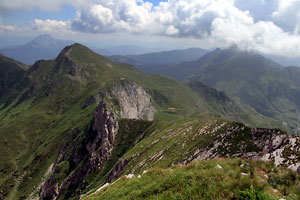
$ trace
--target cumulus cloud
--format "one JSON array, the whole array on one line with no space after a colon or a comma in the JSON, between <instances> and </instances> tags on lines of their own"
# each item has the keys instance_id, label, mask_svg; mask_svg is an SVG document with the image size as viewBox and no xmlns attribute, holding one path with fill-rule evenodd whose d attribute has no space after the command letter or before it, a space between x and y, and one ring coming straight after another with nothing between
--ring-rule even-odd
<instances>
[{"instance_id":1,"label":"cumulus cloud","mask_svg":"<svg viewBox=\"0 0 300 200\"><path fill-rule=\"evenodd\" d=\"M219 0L197 1L179 0L175 1L171 1L161 4L155 8L153 14L155 17L155 22L159 24L163 24L167 26L167 27L171 25L178 30L177 36L182 37L188 36L199 37L205 37L211 34L211 26L213 22L216 18L231 18L237 21L253 20L248 17L249 12L245 11L245 12L238 9L234 6L234 1L228 0Z\"/></svg>"},{"instance_id":2,"label":"cumulus cloud","mask_svg":"<svg viewBox=\"0 0 300 200\"><path fill-rule=\"evenodd\" d=\"M299 31L300 25L300 0L278 0L277 5L278 3L278 9L272 13L272 17L275 22L285 30L288 31Z\"/></svg>"},{"instance_id":3,"label":"cumulus cloud","mask_svg":"<svg viewBox=\"0 0 300 200\"><path fill-rule=\"evenodd\" d=\"M204 1L182 0L170 0L167 2L161 2L158 6L154 7L151 3L142 1L130 0L115 0L110 2L104 1L100 2L87 8L82 9L78 11L76 19L72 22L72 27L77 30L96 33L103 33L119 31L125 31L133 33L147 33L182 37L183 36L188 36L203 37L209 35L211 30L211 25L214 19L219 17L226 18L236 18L236 20L248 20L249 12L237 9L234 5L234 1L230 0L208 0Z\"/></svg>"},{"instance_id":4,"label":"cumulus cloud","mask_svg":"<svg viewBox=\"0 0 300 200\"><path fill-rule=\"evenodd\" d=\"M150 15L152 4L147 2L139 1L139 5L136 0L115 0L113 1L103 1L80 10L77 13L77 15L72 24L73 29L82 31L86 32L101 33L121 31L136 32L140 32L144 30L151 20Z\"/></svg>"},{"instance_id":5,"label":"cumulus cloud","mask_svg":"<svg viewBox=\"0 0 300 200\"><path fill-rule=\"evenodd\" d=\"M35 30L43 32L51 32L55 31L58 32L70 30L70 21L61 21L46 19L48 20L33 19L35 20L31 23L32 27L32 30Z\"/></svg>"},{"instance_id":6,"label":"cumulus cloud","mask_svg":"<svg viewBox=\"0 0 300 200\"><path fill-rule=\"evenodd\" d=\"M296 34L284 32L282 29L270 21L263 21L256 23L243 23L231 21L230 19L219 19L214 20L212 27L212 33L211 37L218 43L224 43L228 45L233 44L237 44L240 48L248 50L256 50L267 54L271 54L284 55L289 57L298 56L300 55L300 36Z\"/></svg>"},{"instance_id":7,"label":"cumulus cloud","mask_svg":"<svg viewBox=\"0 0 300 200\"><path fill-rule=\"evenodd\" d=\"M253 0L249 1L241 0L172 0L161 2L156 6L154 6L146 0L65 0L63 3L72 5L78 10L75 18L68 21L44 20L35 19L32 23L31 29L43 32L53 32L72 33L76 32L97 34L120 33L159 37L160 36L172 38L192 38L209 41L216 46L223 46L235 44L242 48L252 50L256 50L266 53L274 53L282 55L295 56L300 56L300 0ZM51 0L52 5L46 6L51 2L48 0L33 1L27 0L0 1L0 10L4 8L9 9L15 9L23 7L38 7L51 10L62 6L62 0ZM2 27L2 30L12 30L17 27Z\"/></svg>"},{"instance_id":8,"label":"cumulus cloud","mask_svg":"<svg viewBox=\"0 0 300 200\"><path fill-rule=\"evenodd\" d=\"M34 19L31 23L31 26L27 27L22 27L14 25L2 25L0 20L0 32L1 34L18 35L25 35L23 36L42 34L46 33L48 34L59 35L63 36L75 34L71 29L71 22L69 21L59 21L47 19L47 20Z\"/></svg>"},{"instance_id":9,"label":"cumulus cloud","mask_svg":"<svg viewBox=\"0 0 300 200\"><path fill-rule=\"evenodd\" d=\"M215 18L212 23L212 33L209 37L217 43L221 43L229 45L232 44L237 44L240 48L259 51L263 53L270 54L282 55L290 57L300 56L300 36L299 32L300 24L300 0L276 0L277 8L273 10L271 15L269 17L270 20L254 20L252 13L244 17L248 18L248 20L235 20L238 18ZM260 2L266 5L271 2Z\"/></svg>"}]
</instances>

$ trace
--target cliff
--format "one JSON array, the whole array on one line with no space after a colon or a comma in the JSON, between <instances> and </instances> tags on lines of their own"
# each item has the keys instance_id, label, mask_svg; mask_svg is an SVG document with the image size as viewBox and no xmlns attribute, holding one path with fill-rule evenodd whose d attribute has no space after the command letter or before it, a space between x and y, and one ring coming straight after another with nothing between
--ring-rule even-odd
<instances>
[{"instance_id":1,"label":"cliff","mask_svg":"<svg viewBox=\"0 0 300 200\"><path fill-rule=\"evenodd\" d=\"M108 160L110 158L118 128L118 123L114 116L114 114L107 110L106 104L102 102L97 109L92 122L85 132L79 148L74 151L71 155L67 155L73 147L73 143L68 143L62 148L61 152L56 161L52 170L52 174L46 181L42 187L40 193L40 199L56 199L65 195L70 195L68 189L74 187L78 187L90 172L98 168L100 168L104 161ZM63 172L68 174L66 178L59 184L60 180L59 180L62 170L62 165L67 165L69 169L65 170ZM76 134L75 130L74 134Z\"/></svg>"},{"instance_id":2,"label":"cliff","mask_svg":"<svg viewBox=\"0 0 300 200\"><path fill-rule=\"evenodd\" d=\"M145 89L133 82L131 83L124 82L120 84L119 84L114 87L113 92L114 95L118 101L120 108L120 118L137 119L144 119L153 120L156 109L153 107L151 98L152 98L145 90Z\"/></svg>"}]
</instances>

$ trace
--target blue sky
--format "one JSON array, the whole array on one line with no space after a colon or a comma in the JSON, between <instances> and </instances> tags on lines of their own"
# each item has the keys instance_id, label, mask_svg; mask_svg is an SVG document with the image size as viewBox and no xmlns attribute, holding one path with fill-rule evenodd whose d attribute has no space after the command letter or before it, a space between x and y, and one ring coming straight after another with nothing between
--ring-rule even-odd
<instances>
[{"instance_id":1,"label":"blue sky","mask_svg":"<svg viewBox=\"0 0 300 200\"><path fill-rule=\"evenodd\" d=\"M185 48L194 46L204 48L227 47L236 44L240 49L253 50L263 53L293 57L300 57L300 0L189 0L168 0L163 4L159 4L159 0L47 0L1 0L0 5L0 47L27 41L41 34L49 34L60 39L66 39L97 46L122 45L130 44L148 47L165 48Z\"/></svg>"},{"instance_id":2,"label":"blue sky","mask_svg":"<svg viewBox=\"0 0 300 200\"><path fill-rule=\"evenodd\" d=\"M163 2L162 1L156 0L149 0L149 2L151 2L154 6L155 4L155 6L159 4L159 2Z\"/></svg>"},{"instance_id":3,"label":"blue sky","mask_svg":"<svg viewBox=\"0 0 300 200\"><path fill-rule=\"evenodd\" d=\"M2 20L3 24L8 25L29 26L30 22L37 18L40 19L44 20L48 19L59 20L68 20L73 18L76 14L76 9L73 7L69 5L63 5L62 8L56 11L44 11L38 8L33 8L29 10L21 10L13 11L9 13L2 15Z\"/></svg>"}]
</instances>

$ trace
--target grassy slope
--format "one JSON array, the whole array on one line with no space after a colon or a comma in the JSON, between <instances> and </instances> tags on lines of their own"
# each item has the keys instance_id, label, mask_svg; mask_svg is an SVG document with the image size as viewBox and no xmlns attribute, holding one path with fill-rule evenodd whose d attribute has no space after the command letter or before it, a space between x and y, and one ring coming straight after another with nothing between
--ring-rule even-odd
<instances>
[{"instance_id":1,"label":"grassy slope","mask_svg":"<svg viewBox=\"0 0 300 200\"><path fill-rule=\"evenodd\" d=\"M251 139L251 128L247 127L240 123L233 122L219 118L211 119L205 117L198 119L182 119L171 123L165 122L156 122L152 124L152 128L147 132L146 137L133 147L119 159L127 159L128 163L125 168L123 174L135 174L136 176L146 170L159 167L164 169L179 165L186 164L202 155L201 152L208 152L214 145L222 140L224 144L213 151L220 157L230 157L238 154L242 152L260 152L261 150ZM175 196L164 196L171 195L176 188L166 188L166 194L157 194L160 192L154 192L149 187L149 191L139 190L137 186L139 179L136 179L136 182L131 185L127 185L126 181L121 183L126 186L121 186L116 182L117 187L121 188L118 193L113 189L114 196L109 192L101 193L100 191L98 198L96 194L95 198L119 199L118 195L123 195L124 199L143 199L141 198L156 199L170 198L178 199L181 195L187 193L181 189ZM213 189L207 194L200 195L216 195L214 196L208 196L208 199L220 198L221 199L233 195L233 186L236 190L234 194L238 194L239 190L250 188L250 183L255 179L247 180L247 186L241 184L240 175L236 174L236 176L228 177L224 180L231 181L230 185L223 187ZM86 190L87 194L91 194L97 190L101 184L98 184ZM220 196L214 189L222 190L225 189L229 191L225 196ZM154 185L166 181L157 177L153 180ZM186 197L181 199L194 199L190 196L197 195L195 192ZM149 182L145 183L141 183L140 187L144 188ZM268 191L270 190L270 186L260 188ZM200 187L202 183L200 181L199 185L196 184L190 187ZM237 161L224 161L224 165L229 163ZM208 173L214 174L215 170L211 169ZM289 185L287 187L292 190L297 189ZM224 138L224 133L232 132L231 133ZM189 176L188 173L182 173L182 176ZM196 173L201 173L194 170L191 174ZM89 198L93 199L95 196L88 196ZM238 180L232 179L234 177L238 177ZM216 183L212 182L208 185L213 185ZM162 188L168 187L161 185ZM169 185L170 183L162 183ZM102 184L105 183L103 179ZM130 191L136 191L131 193Z\"/></svg>"},{"instance_id":2,"label":"grassy slope","mask_svg":"<svg viewBox=\"0 0 300 200\"><path fill-rule=\"evenodd\" d=\"M228 121L220 118L210 119L203 118L201 119L186 119L178 120L172 123L162 122L158 123L156 130L149 135L123 156L129 160L127 167L126 165L125 173L139 173L150 168L155 166L165 168L169 167L175 164L186 163L196 158L197 158L196 152L210 148L219 136L221 134L233 127L241 127L238 131L234 133L233 137L230 142L233 144L229 149L225 150L219 149L217 153L221 156L233 155L239 152L240 150L235 143L235 141L242 140L247 144L248 151L256 151L255 145L249 140L250 130L248 127L242 131L243 124Z\"/></svg>"},{"instance_id":3,"label":"grassy slope","mask_svg":"<svg viewBox=\"0 0 300 200\"><path fill-rule=\"evenodd\" d=\"M222 131L231 126L241 126L240 124L227 121L220 118L212 120L207 120L216 114L225 115L225 111L206 102L204 98L192 91L190 87L172 79L163 76L149 75L142 73L131 66L114 63L82 46L77 43L70 48L66 48L56 60L40 61L28 70L29 86L20 93L21 98L17 99L5 109L0 110L0 137L4 138L0 147L0 199L21 199L31 194L38 195L38 186L44 179L48 168L55 160L60 151L60 147L72 136L73 129L78 129L81 135L92 119L96 105L94 104L84 109L80 108L82 104L88 97L98 95L100 91L110 93L115 84L122 84L128 81L133 81L145 88L152 96L153 103L157 110L156 119L164 119L165 121L146 124L142 121L131 122L133 121L120 120L120 131L117 136L117 145L111 159L103 165L102 170L90 175L84 184L90 185L85 191L93 190L103 183L108 173L120 157L129 159L129 163L125 170L129 172L140 172L155 166L167 168L174 164L182 163L188 160L198 148L208 147ZM214 135L201 136L197 135L200 129L207 127L211 132L216 127L224 123L226 124L216 131ZM170 107L181 108L179 112L171 112L166 109ZM186 119L191 115L196 116L198 119ZM145 139L138 143L138 139L145 136ZM172 123L166 121L180 119ZM247 134L250 132L242 132L241 135ZM233 146L232 153L237 150ZM104 100L110 102L109 97ZM135 156L138 152L139 156Z\"/></svg>"},{"instance_id":4,"label":"grassy slope","mask_svg":"<svg viewBox=\"0 0 300 200\"><path fill-rule=\"evenodd\" d=\"M190 80L199 80L210 86L222 91L226 92L227 95L236 100L245 103L255 109L256 112L265 117L271 126L287 129L291 132L297 132L297 123L299 119L298 111L300 107L298 103L300 94L300 86L296 79L291 77L291 74L285 69L281 69L280 66L256 54L244 52L235 52L228 50L223 51L219 50L207 55L192 64L198 66L197 73L194 75L189 77ZM283 122L287 122L288 128L282 125Z\"/></svg>"},{"instance_id":5,"label":"grassy slope","mask_svg":"<svg viewBox=\"0 0 300 200\"><path fill-rule=\"evenodd\" d=\"M186 166L174 166L168 169L153 168L144 174L140 173L135 174L135 178L129 179L123 177L96 193L83 198L85 200L95 200L99 199L103 200L126 199L201 199L207 200L224 199L248 199L253 200L257 199L264 200L278 199L281 198L295 200L300 198L300 190L298 186L300 179L299 175L291 171L274 167L271 163L266 163L258 161L251 161L236 159L225 160L221 159L222 160L196 161ZM139 179L138 174L141 176ZM246 166L241 166L243 164Z\"/></svg>"},{"instance_id":6,"label":"grassy slope","mask_svg":"<svg viewBox=\"0 0 300 200\"><path fill-rule=\"evenodd\" d=\"M176 78L182 80L193 74L197 74L191 80L200 80L213 87L217 88L226 92L235 101L228 104L221 104L213 100L209 100L204 96L197 94L202 100L203 104L209 103L205 106L209 112L217 113L223 116L236 120L241 121L251 126L271 128L276 127L286 129L286 127L282 125L282 119L286 119L286 117L271 116L266 114L265 112L274 111L274 107L270 108L265 108L269 100L264 97L267 92L264 88L262 92L257 86L259 82L257 74L269 72L272 67L271 74L276 74L275 78L280 75L279 71L280 66L267 60L253 54L249 59L249 54L243 55L243 53L237 54L236 52L230 51L225 52L221 50L216 50L215 52L204 56L197 61L187 62L166 69L160 69L159 73L168 75ZM291 113L290 110L295 110L295 106L286 100L278 99L275 103L279 104L278 108L282 110L281 114L285 112ZM243 60L243 56L248 59L246 68L244 70L241 66L241 56ZM247 96L243 99L236 97L240 97L239 92ZM217 78L219 81L217 85L211 82ZM295 123L293 122L290 128L295 128ZM297 112L294 112L293 117L295 120L297 113ZM291 77L291 73L288 71L284 74L289 74ZM204 69L199 71L201 65ZM257 73L256 68L261 71ZM222 62L229 57L230 59ZM297 79L294 76L292 80ZM215 69L214 65L218 65ZM292 88L296 88L295 84ZM275 111L278 113L276 107ZM291 106L287 106L288 103ZM249 87L249 82L251 83Z\"/></svg>"},{"instance_id":7,"label":"grassy slope","mask_svg":"<svg viewBox=\"0 0 300 200\"><path fill-rule=\"evenodd\" d=\"M146 74L129 65L117 63L113 63L101 56L95 54L86 48L78 48L77 51L72 54L73 58L76 62L80 63L87 60L92 63L99 63L99 57L104 60L106 66L107 66L105 70L101 70L98 76L93 77L93 80L97 80L97 81L100 86L104 86L111 87L117 83L123 82L123 80L128 81L132 81L143 87L150 93L153 98L153 102L158 110L156 118L160 118L161 114L164 116L170 114L166 111L168 107L184 108L182 113L172 113L169 117L175 119L183 115L189 115L195 112L200 112L207 109L206 107L202 107L198 104L203 100L198 97L189 87L185 85L180 82L170 78L158 75L152 75ZM88 51L91 56L86 55ZM88 73L93 74L93 71ZM195 106L198 110L195 110Z\"/></svg>"},{"instance_id":8,"label":"grassy slope","mask_svg":"<svg viewBox=\"0 0 300 200\"><path fill-rule=\"evenodd\" d=\"M267 117L260 114L247 104L238 101L234 101L229 98L224 92L209 87L201 82L197 81L195 81L188 83L192 89L199 97L204 99L204 105L205 103L212 113L217 113L222 116L235 121L239 121L244 123L249 126L254 127L261 127L270 128L277 127L278 123L276 120Z\"/></svg>"},{"instance_id":9,"label":"grassy slope","mask_svg":"<svg viewBox=\"0 0 300 200\"><path fill-rule=\"evenodd\" d=\"M22 89L23 85L21 84L15 84L22 79L22 78L29 66L25 65L14 60L6 57L0 54L0 104L0 108L7 105L13 101L13 100ZM9 94L10 98L9 98L5 95Z\"/></svg>"},{"instance_id":10,"label":"grassy slope","mask_svg":"<svg viewBox=\"0 0 300 200\"><path fill-rule=\"evenodd\" d=\"M0 159L0 165L2 169L6 171L5 176L1 176L1 188L4 194L11 189L7 187L18 187L18 180L21 180L18 194L12 193L12 199L19 199L22 194L28 194L41 180L50 164L55 160L61 146L65 140L71 133L74 128L78 128L81 130L86 127L91 119L93 110L93 107L81 112L79 102L85 98L84 92L82 96L76 97L78 102L67 108L65 102L56 102L52 104L51 100L42 100L33 104L31 98L8 112L3 111L1 117L6 116L1 118L0 137L5 138L3 142L4 144L0 150L3 155ZM64 100L68 101L67 96Z\"/></svg>"},{"instance_id":11,"label":"grassy slope","mask_svg":"<svg viewBox=\"0 0 300 200\"><path fill-rule=\"evenodd\" d=\"M29 69L29 66L24 64L12 59L2 55L1 53L0 56L1 63L5 63L7 64L9 63L19 67L20 68L25 70Z\"/></svg>"},{"instance_id":12,"label":"grassy slope","mask_svg":"<svg viewBox=\"0 0 300 200\"><path fill-rule=\"evenodd\" d=\"M82 110L81 105L88 97L97 95L101 91L110 93L112 88L116 83L121 84L127 81L133 81L142 86L153 96L153 103L157 109L156 119L163 119L168 120L181 119L171 123L165 121L151 122L119 120L120 130L117 136L115 149L110 160L105 163L102 169L90 175L85 182L88 186L85 191L94 190L100 185L104 183L107 175L120 158L129 158L129 163L125 169L125 173L139 173L154 166L167 168L175 164L188 162L197 150L203 148L208 148L218 136L223 131L233 126L239 127L243 125L218 118L211 120L212 112L224 114L217 108L206 103L200 95L193 92L191 88L181 83L166 77L145 74L128 65L113 63L101 56L95 54L85 47L75 43L70 49L66 48L56 60L38 62L27 72L31 85L22 91L20 99L15 99L13 103L4 109L0 110L0 137L4 138L0 147L0 199L21 199L31 194L38 195L38 186L44 179L48 168L55 160L60 151L60 147L68 140L72 140L72 133L75 128L79 130L79 137L91 121L96 105L94 104ZM246 131L238 132L236 139L229 150L222 150L223 155L236 153L238 143L241 139L245 140L248 148L255 150L249 139L249 127ZM168 107L182 108L179 112L166 111ZM215 133L211 135L199 135L200 130ZM66 56L76 64L74 65L65 60ZM186 119L190 115L194 115L198 119ZM71 75L72 71L75 66L75 75ZM61 179L66 175L62 174ZM143 137L142 141L138 142Z\"/></svg>"},{"instance_id":13,"label":"grassy slope","mask_svg":"<svg viewBox=\"0 0 300 200\"><path fill-rule=\"evenodd\" d=\"M77 128L82 132L91 121L96 105L91 105L83 111L80 105L91 95L95 96L101 91L109 93L114 85L126 81L134 81L145 88L153 97L153 102L158 111L155 117L158 119L173 120L198 112L208 111L207 107L201 103L201 99L187 86L172 79L161 76L149 75L143 73L128 65L113 63L101 56L78 44L74 44L71 48L66 48L56 60L44 61L39 61L28 70L28 86L19 93L19 98L15 98L5 109L0 110L0 137L2 138L0 148L0 198L11 199L19 199L32 194L37 194L37 186L45 177L48 168L55 160L63 143L69 138L73 130ZM168 107L182 108L181 112L167 112ZM66 57L75 62L75 66L65 61ZM73 66L76 70L75 76L70 75Z\"/></svg>"}]
</instances>

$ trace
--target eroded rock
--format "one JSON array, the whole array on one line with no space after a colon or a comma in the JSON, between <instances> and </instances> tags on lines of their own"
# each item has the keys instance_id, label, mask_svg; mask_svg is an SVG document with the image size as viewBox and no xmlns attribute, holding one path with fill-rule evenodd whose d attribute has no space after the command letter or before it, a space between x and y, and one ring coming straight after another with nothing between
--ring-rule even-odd
<instances>
[{"instance_id":1,"label":"eroded rock","mask_svg":"<svg viewBox=\"0 0 300 200\"><path fill-rule=\"evenodd\" d=\"M113 147L114 142L118 129L118 123L113 113L108 110L105 103L102 102L97 108L93 119L91 124L85 132L84 137L79 148L69 157L66 155L71 148L72 143L66 143L62 148L61 152L56 161L52 174L46 181L42 187L40 193L40 199L48 199L53 200L59 198L59 196L65 193L69 188L76 187L81 184L87 175L94 170L100 167L104 162L110 158ZM61 170L60 165L62 165L62 162L67 162L70 167L68 175L63 181L61 185L58 185L58 181L57 177L59 177ZM79 168L77 168L77 165L87 158L87 161Z\"/></svg>"},{"instance_id":2,"label":"eroded rock","mask_svg":"<svg viewBox=\"0 0 300 200\"><path fill-rule=\"evenodd\" d=\"M137 119L144 119L153 120L156 109L152 106L151 97L143 88L135 83L131 83L123 81L125 83L116 85L113 91L113 93L116 98L117 99L120 106L120 118Z\"/></svg>"},{"instance_id":3,"label":"eroded rock","mask_svg":"<svg viewBox=\"0 0 300 200\"><path fill-rule=\"evenodd\" d=\"M238 125L229 127L222 133L218 135L211 145L208 145L208 148L200 149L195 150L194 155L189 158L185 163L188 163L195 159L201 160L222 157L234 157L250 159L257 159L267 161L273 161L276 166L284 166L289 168L295 171L299 170L300 166L300 159L299 155L300 147L300 136L296 135L289 135L279 130L273 129L260 129L254 128L250 130L250 134L242 131L246 128L242 125ZM215 133L213 132L209 132L203 130L199 133L207 135ZM243 139L235 139L240 137ZM242 133L245 134L241 136Z\"/></svg>"},{"instance_id":4,"label":"eroded rock","mask_svg":"<svg viewBox=\"0 0 300 200\"><path fill-rule=\"evenodd\" d=\"M120 177L121 177L122 174L124 170L126 165L127 165L128 161L127 159L122 159L124 160L119 161L115 167L114 167L110 173L107 178L107 182L109 183L113 181L112 180L116 179Z\"/></svg>"}]
</instances>

